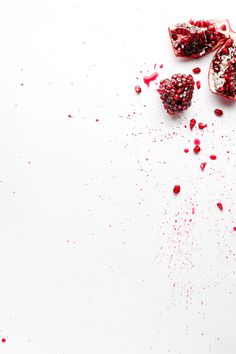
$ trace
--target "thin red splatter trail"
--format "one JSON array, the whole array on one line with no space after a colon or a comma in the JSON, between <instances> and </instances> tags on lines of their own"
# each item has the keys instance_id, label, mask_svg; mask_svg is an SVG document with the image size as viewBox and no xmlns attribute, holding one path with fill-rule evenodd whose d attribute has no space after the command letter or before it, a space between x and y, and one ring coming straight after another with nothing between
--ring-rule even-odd
<instances>
[{"instance_id":1,"label":"thin red splatter trail","mask_svg":"<svg viewBox=\"0 0 236 354\"><path fill-rule=\"evenodd\" d=\"M157 78L159 74L156 72L154 72L154 73L148 76L145 76L143 79L144 83L148 86L150 85L150 82L155 81Z\"/></svg>"}]
</instances>

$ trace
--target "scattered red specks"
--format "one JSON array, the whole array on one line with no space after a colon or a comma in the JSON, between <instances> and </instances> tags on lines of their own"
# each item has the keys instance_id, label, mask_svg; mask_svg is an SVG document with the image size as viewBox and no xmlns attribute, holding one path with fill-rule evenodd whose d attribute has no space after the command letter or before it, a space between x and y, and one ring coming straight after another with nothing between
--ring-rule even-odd
<instances>
[{"instance_id":1,"label":"scattered red specks","mask_svg":"<svg viewBox=\"0 0 236 354\"><path fill-rule=\"evenodd\" d=\"M188 153L189 151L188 147L187 149L186 147L184 150L185 153Z\"/></svg>"},{"instance_id":2,"label":"scattered red specks","mask_svg":"<svg viewBox=\"0 0 236 354\"><path fill-rule=\"evenodd\" d=\"M213 154L211 155L210 156L211 161L212 160L216 160L217 158L217 156Z\"/></svg>"},{"instance_id":3,"label":"scattered red specks","mask_svg":"<svg viewBox=\"0 0 236 354\"><path fill-rule=\"evenodd\" d=\"M198 67L195 68L191 71L195 74L199 74L201 71L202 70Z\"/></svg>"},{"instance_id":4,"label":"scattered red specks","mask_svg":"<svg viewBox=\"0 0 236 354\"><path fill-rule=\"evenodd\" d=\"M233 231L236 231L236 225L234 228L233 226Z\"/></svg>"},{"instance_id":5,"label":"scattered red specks","mask_svg":"<svg viewBox=\"0 0 236 354\"><path fill-rule=\"evenodd\" d=\"M155 72L149 76L145 76L143 79L144 83L148 86L149 86L151 81L155 81L157 78L159 74L156 72Z\"/></svg>"},{"instance_id":6,"label":"scattered red specks","mask_svg":"<svg viewBox=\"0 0 236 354\"><path fill-rule=\"evenodd\" d=\"M207 124L201 123L198 124L199 129L203 130L203 129L207 127Z\"/></svg>"},{"instance_id":7,"label":"scattered red specks","mask_svg":"<svg viewBox=\"0 0 236 354\"><path fill-rule=\"evenodd\" d=\"M99 119L97 118L94 120L97 122L99 122Z\"/></svg>"},{"instance_id":8,"label":"scattered red specks","mask_svg":"<svg viewBox=\"0 0 236 354\"><path fill-rule=\"evenodd\" d=\"M200 81L196 81L196 85L197 89L200 89L201 87L201 82Z\"/></svg>"},{"instance_id":9,"label":"scattered red specks","mask_svg":"<svg viewBox=\"0 0 236 354\"><path fill-rule=\"evenodd\" d=\"M201 150L200 146L198 145L196 145L193 150L195 154L198 154Z\"/></svg>"},{"instance_id":10,"label":"scattered red specks","mask_svg":"<svg viewBox=\"0 0 236 354\"><path fill-rule=\"evenodd\" d=\"M194 139L194 144L196 145L200 145L201 142L200 139L196 139L198 138Z\"/></svg>"},{"instance_id":11,"label":"scattered red specks","mask_svg":"<svg viewBox=\"0 0 236 354\"><path fill-rule=\"evenodd\" d=\"M141 87L138 85L136 85L135 88L135 92L138 94L140 94L142 91Z\"/></svg>"},{"instance_id":12,"label":"scattered red specks","mask_svg":"<svg viewBox=\"0 0 236 354\"><path fill-rule=\"evenodd\" d=\"M163 68L163 64L162 63L159 67L162 69Z\"/></svg>"},{"instance_id":13,"label":"scattered red specks","mask_svg":"<svg viewBox=\"0 0 236 354\"><path fill-rule=\"evenodd\" d=\"M200 164L200 167L203 172L205 168L207 163L205 162L204 162Z\"/></svg>"},{"instance_id":14,"label":"scattered red specks","mask_svg":"<svg viewBox=\"0 0 236 354\"><path fill-rule=\"evenodd\" d=\"M177 195L178 194L179 194L181 188L180 185L175 185L173 189L173 193Z\"/></svg>"},{"instance_id":15,"label":"scattered red specks","mask_svg":"<svg viewBox=\"0 0 236 354\"><path fill-rule=\"evenodd\" d=\"M192 130L196 124L196 120L195 119L191 119L190 122L189 127L190 125L190 130Z\"/></svg>"},{"instance_id":16,"label":"scattered red specks","mask_svg":"<svg viewBox=\"0 0 236 354\"><path fill-rule=\"evenodd\" d=\"M219 202L218 201L217 206L221 211L223 211L223 206L221 202Z\"/></svg>"},{"instance_id":17,"label":"scattered red specks","mask_svg":"<svg viewBox=\"0 0 236 354\"><path fill-rule=\"evenodd\" d=\"M223 111L220 109L215 109L214 111L215 115L219 117L223 115Z\"/></svg>"},{"instance_id":18,"label":"scattered red specks","mask_svg":"<svg viewBox=\"0 0 236 354\"><path fill-rule=\"evenodd\" d=\"M4 343L6 342L6 338L2 338L1 340L3 344Z\"/></svg>"}]
</instances>

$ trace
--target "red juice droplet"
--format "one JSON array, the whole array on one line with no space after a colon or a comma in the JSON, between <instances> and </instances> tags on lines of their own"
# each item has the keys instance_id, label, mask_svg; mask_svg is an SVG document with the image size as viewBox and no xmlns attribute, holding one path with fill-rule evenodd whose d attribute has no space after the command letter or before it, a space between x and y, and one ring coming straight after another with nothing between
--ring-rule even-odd
<instances>
[{"instance_id":1,"label":"red juice droplet","mask_svg":"<svg viewBox=\"0 0 236 354\"><path fill-rule=\"evenodd\" d=\"M223 206L221 202L219 202L218 201L217 206L221 211L223 211Z\"/></svg>"},{"instance_id":2,"label":"red juice droplet","mask_svg":"<svg viewBox=\"0 0 236 354\"><path fill-rule=\"evenodd\" d=\"M195 139L194 140L194 144L196 145L200 145L201 143L201 141L197 138Z\"/></svg>"},{"instance_id":3,"label":"red juice droplet","mask_svg":"<svg viewBox=\"0 0 236 354\"><path fill-rule=\"evenodd\" d=\"M143 79L144 83L148 86L150 85L150 82L155 81L157 78L159 74L156 72L153 73L153 74L149 76L145 76Z\"/></svg>"},{"instance_id":4,"label":"red juice droplet","mask_svg":"<svg viewBox=\"0 0 236 354\"><path fill-rule=\"evenodd\" d=\"M3 344L4 343L6 342L6 338L2 338L1 340Z\"/></svg>"},{"instance_id":5,"label":"red juice droplet","mask_svg":"<svg viewBox=\"0 0 236 354\"><path fill-rule=\"evenodd\" d=\"M187 149L186 147L184 150L185 153L188 153L189 151L188 147Z\"/></svg>"},{"instance_id":6,"label":"red juice droplet","mask_svg":"<svg viewBox=\"0 0 236 354\"><path fill-rule=\"evenodd\" d=\"M200 130L201 128L201 130L207 127L207 124L201 123L200 122L198 126Z\"/></svg>"},{"instance_id":7,"label":"red juice droplet","mask_svg":"<svg viewBox=\"0 0 236 354\"><path fill-rule=\"evenodd\" d=\"M210 156L211 161L212 160L216 160L217 158L217 156L213 154L211 155Z\"/></svg>"},{"instance_id":8,"label":"red juice droplet","mask_svg":"<svg viewBox=\"0 0 236 354\"><path fill-rule=\"evenodd\" d=\"M200 146L198 145L196 145L193 150L195 154L198 154L201 150Z\"/></svg>"},{"instance_id":9,"label":"red juice droplet","mask_svg":"<svg viewBox=\"0 0 236 354\"><path fill-rule=\"evenodd\" d=\"M204 162L200 164L200 167L203 172L205 168L207 163L205 162Z\"/></svg>"},{"instance_id":10,"label":"red juice droplet","mask_svg":"<svg viewBox=\"0 0 236 354\"><path fill-rule=\"evenodd\" d=\"M190 122L189 127L190 125L190 129L191 131L194 127L196 123L196 120L195 119L191 119Z\"/></svg>"}]
</instances>

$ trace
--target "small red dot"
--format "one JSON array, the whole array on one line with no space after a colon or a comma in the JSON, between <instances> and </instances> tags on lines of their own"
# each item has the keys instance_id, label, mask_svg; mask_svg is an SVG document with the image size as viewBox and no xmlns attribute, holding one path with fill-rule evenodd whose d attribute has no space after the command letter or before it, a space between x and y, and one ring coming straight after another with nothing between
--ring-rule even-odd
<instances>
[{"instance_id":1,"label":"small red dot","mask_svg":"<svg viewBox=\"0 0 236 354\"><path fill-rule=\"evenodd\" d=\"M181 187L180 189L180 185L175 185L173 189L173 193L175 194L179 194Z\"/></svg>"},{"instance_id":2,"label":"small red dot","mask_svg":"<svg viewBox=\"0 0 236 354\"><path fill-rule=\"evenodd\" d=\"M7 342L6 341L5 337L4 339L3 337L1 341L3 342L1 343L3 343Z\"/></svg>"}]
</instances>

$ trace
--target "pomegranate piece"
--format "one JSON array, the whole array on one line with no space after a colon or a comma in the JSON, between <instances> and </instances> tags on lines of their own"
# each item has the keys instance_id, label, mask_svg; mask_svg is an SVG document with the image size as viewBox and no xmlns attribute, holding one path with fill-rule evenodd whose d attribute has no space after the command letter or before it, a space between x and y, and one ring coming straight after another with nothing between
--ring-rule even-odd
<instances>
[{"instance_id":1,"label":"pomegranate piece","mask_svg":"<svg viewBox=\"0 0 236 354\"><path fill-rule=\"evenodd\" d=\"M207 124L201 123L201 121L198 125L199 129L203 130L203 129L207 127Z\"/></svg>"},{"instance_id":2,"label":"pomegranate piece","mask_svg":"<svg viewBox=\"0 0 236 354\"><path fill-rule=\"evenodd\" d=\"M202 70L198 67L195 68L191 71L195 74L199 74L201 71Z\"/></svg>"},{"instance_id":3,"label":"pomegranate piece","mask_svg":"<svg viewBox=\"0 0 236 354\"><path fill-rule=\"evenodd\" d=\"M220 117L221 116L223 115L223 111L220 109L215 109L214 111L215 115Z\"/></svg>"},{"instance_id":4,"label":"pomegranate piece","mask_svg":"<svg viewBox=\"0 0 236 354\"><path fill-rule=\"evenodd\" d=\"M169 79L165 79L160 81L160 85L157 91L160 95L160 97L163 102L164 107L169 115L173 115L177 113L185 110L191 106L191 101L193 93L194 87L194 81L192 75L175 74Z\"/></svg>"},{"instance_id":5,"label":"pomegranate piece","mask_svg":"<svg viewBox=\"0 0 236 354\"><path fill-rule=\"evenodd\" d=\"M181 187L180 189L180 185L175 185L173 189L173 193L175 194L179 194Z\"/></svg>"},{"instance_id":6,"label":"pomegranate piece","mask_svg":"<svg viewBox=\"0 0 236 354\"><path fill-rule=\"evenodd\" d=\"M195 154L198 154L201 150L200 146L198 145L196 145L193 150Z\"/></svg>"},{"instance_id":7,"label":"pomegranate piece","mask_svg":"<svg viewBox=\"0 0 236 354\"><path fill-rule=\"evenodd\" d=\"M196 85L197 89L200 89L201 87L201 82L200 81L196 81Z\"/></svg>"},{"instance_id":8,"label":"pomegranate piece","mask_svg":"<svg viewBox=\"0 0 236 354\"><path fill-rule=\"evenodd\" d=\"M229 37L230 30L230 26L228 20L205 20L195 21L191 20L185 23L180 23L172 27L169 27L169 33L174 52L177 57L186 57L197 58L207 54L215 50L223 44Z\"/></svg>"},{"instance_id":9,"label":"pomegranate piece","mask_svg":"<svg viewBox=\"0 0 236 354\"><path fill-rule=\"evenodd\" d=\"M231 38L227 40L221 48L217 52L213 58L210 66L208 78L209 86L210 90L215 94L232 100L236 100L236 34L231 32ZM215 110L215 114L220 116L224 113L219 109Z\"/></svg>"},{"instance_id":10,"label":"pomegranate piece","mask_svg":"<svg viewBox=\"0 0 236 354\"><path fill-rule=\"evenodd\" d=\"M135 88L135 92L138 94L140 94L142 91L141 87L138 85L136 85Z\"/></svg>"}]
</instances>

